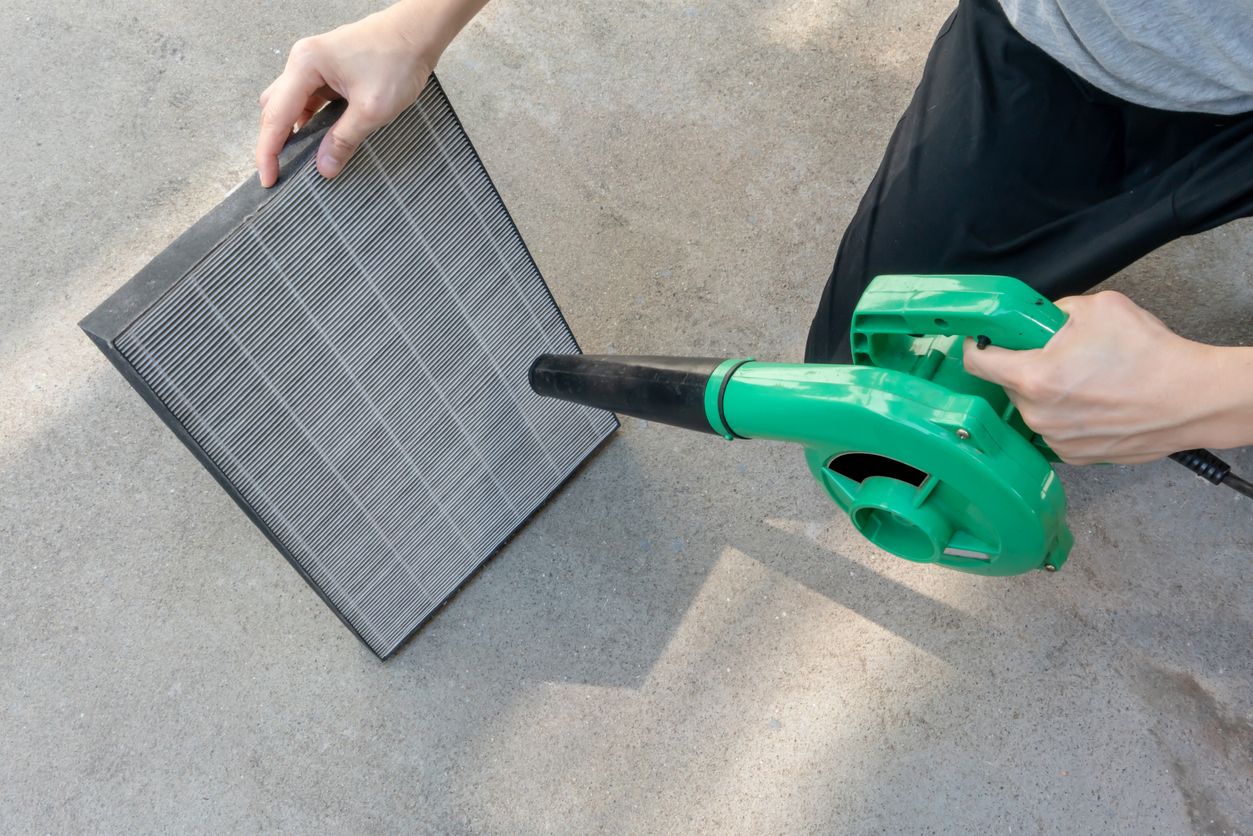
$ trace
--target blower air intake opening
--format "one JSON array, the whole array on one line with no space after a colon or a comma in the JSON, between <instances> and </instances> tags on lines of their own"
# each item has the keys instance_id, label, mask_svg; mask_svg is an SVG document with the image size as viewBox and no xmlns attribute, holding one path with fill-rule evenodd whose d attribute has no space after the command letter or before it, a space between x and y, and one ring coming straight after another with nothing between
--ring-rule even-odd
<instances>
[{"instance_id":1,"label":"blower air intake opening","mask_svg":"<svg viewBox=\"0 0 1253 836\"><path fill-rule=\"evenodd\" d=\"M862 534L885 550L910 560L919 561L930 561L934 555L933 545L927 533L917 527L907 519L886 509L866 507L855 509L852 516L853 524Z\"/></svg>"},{"instance_id":2,"label":"blower air intake opening","mask_svg":"<svg viewBox=\"0 0 1253 836\"><path fill-rule=\"evenodd\" d=\"M832 459L827 466L833 472L859 483L876 476L885 476L920 488L928 477L926 473L909 465L891 458L875 454L858 452L843 454Z\"/></svg>"}]
</instances>

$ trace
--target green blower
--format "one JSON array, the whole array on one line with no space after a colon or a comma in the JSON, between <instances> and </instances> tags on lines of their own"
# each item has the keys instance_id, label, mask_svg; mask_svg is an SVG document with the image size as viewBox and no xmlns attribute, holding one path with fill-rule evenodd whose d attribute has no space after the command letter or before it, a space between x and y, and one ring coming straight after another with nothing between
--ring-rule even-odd
<instances>
[{"instance_id":1,"label":"green blower","mask_svg":"<svg viewBox=\"0 0 1253 836\"><path fill-rule=\"evenodd\" d=\"M1065 322L1065 313L1030 288L1010 277L977 275L914 276L889 274L873 280L855 308L851 331L854 365L764 363L748 359L543 355L532 366L529 380L536 393L735 439L771 439L801 444L813 476L863 535L881 548L903 558L985 575L1012 575L1035 569L1056 571L1065 561L1074 540L1065 523L1065 490L1050 464L1058 459L1023 422L1002 388L965 373L962 362L963 337L1012 349L1040 348Z\"/></svg>"}]
</instances>

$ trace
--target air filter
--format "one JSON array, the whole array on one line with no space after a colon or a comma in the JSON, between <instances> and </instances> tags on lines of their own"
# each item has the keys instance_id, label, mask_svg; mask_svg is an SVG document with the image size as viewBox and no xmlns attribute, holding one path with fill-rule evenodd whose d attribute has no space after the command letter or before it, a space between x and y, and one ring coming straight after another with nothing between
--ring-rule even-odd
<instances>
[{"instance_id":1,"label":"air filter","mask_svg":"<svg viewBox=\"0 0 1253 836\"><path fill-rule=\"evenodd\" d=\"M579 349L498 194L437 81L433 77L416 104L367 142L336 181L326 181L315 172L313 152L339 109L322 113L283 150L283 181L268 192L254 178L238 188L83 321L81 326L333 610L381 658L390 654L543 504L618 425L610 413L535 396L526 382L529 365L540 353L573 353Z\"/></svg>"}]
</instances>

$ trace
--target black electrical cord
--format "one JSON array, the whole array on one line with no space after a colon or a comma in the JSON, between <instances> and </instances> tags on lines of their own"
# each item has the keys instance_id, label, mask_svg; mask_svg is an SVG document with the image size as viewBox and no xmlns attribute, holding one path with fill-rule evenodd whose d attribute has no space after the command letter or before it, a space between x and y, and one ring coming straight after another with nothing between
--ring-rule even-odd
<instances>
[{"instance_id":1,"label":"black electrical cord","mask_svg":"<svg viewBox=\"0 0 1253 836\"><path fill-rule=\"evenodd\" d=\"M1247 497L1253 498L1253 483L1246 480L1232 473L1230 465L1209 451L1201 449L1192 449L1171 454L1170 458L1215 485L1226 485Z\"/></svg>"},{"instance_id":2,"label":"black electrical cord","mask_svg":"<svg viewBox=\"0 0 1253 836\"><path fill-rule=\"evenodd\" d=\"M1253 483L1246 480L1233 474L1229 473L1224 479L1223 484L1228 485L1238 492L1247 497L1253 498Z\"/></svg>"}]
</instances>

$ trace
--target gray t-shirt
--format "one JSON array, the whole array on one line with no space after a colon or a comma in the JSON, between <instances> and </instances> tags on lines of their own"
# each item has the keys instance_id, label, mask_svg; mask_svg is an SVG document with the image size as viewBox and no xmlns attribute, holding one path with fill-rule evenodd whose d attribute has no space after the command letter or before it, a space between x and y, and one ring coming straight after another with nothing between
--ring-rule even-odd
<instances>
[{"instance_id":1,"label":"gray t-shirt","mask_svg":"<svg viewBox=\"0 0 1253 836\"><path fill-rule=\"evenodd\" d=\"M1169 110L1229 114L1253 111L1253 0L999 0L1009 20L1020 34L1092 85L1125 100L1149 107Z\"/></svg>"}]
</instances>

